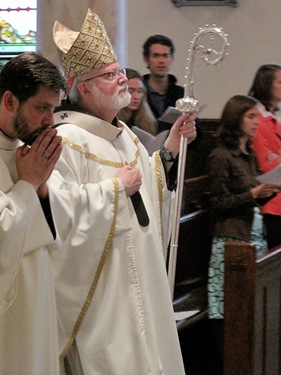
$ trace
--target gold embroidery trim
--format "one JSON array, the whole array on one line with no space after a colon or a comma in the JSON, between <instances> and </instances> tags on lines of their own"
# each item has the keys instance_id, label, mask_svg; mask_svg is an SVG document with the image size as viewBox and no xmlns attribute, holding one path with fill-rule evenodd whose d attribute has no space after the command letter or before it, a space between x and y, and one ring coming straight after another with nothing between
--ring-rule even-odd
<instances>
[{"instance_id":1,"label":"gold embroidery trim","mask_svg":"<svg viewBox=\"0 0 281 375\"><path fill-rule=\"evenodd\" d=\"M137 145L139 142L140 144L140 141L138 137L137 137L134 139L134 143Z\"/></svg>"},{"instance_id":2,"label":"gold embroidery trim","mask_svg":"<svg viewBox=\"0 0 281 375\"><path fill-rule=\"evenodd\" d=\"M103 159L98 156L95 154L87 152L82 146L73 143L66 138L62 137L63 142L67 145L72 149L79 152L84 154L85 158L93 160L99 163L100 164L117 168L121 168L124 164L121 162L116 162L108 160ZM139 149L137 149L135 155L135 159L131 162L128 164L132 167L136 167L137 163L140 153ZM137 144L138 143L136 138L135 144L136 143Z\"/></svg>"},{"instance_id":3,"label":"gold embroidery trim","mask_svg":"<svg viewBox=\"0 0 281 375\"><path fill-rule=\"evenodd\" d=\"M161 170L161 165L160 150L154 153L155 157L156 173L157 184L158 188L159 204L160 214L160 218L162 218L163 206L163 186ZM161 229L162 241L164 237L163 232L163 225L162 220L160 220L161 224Z\"/></svg>"},{"instance_id":4,"label":"gold embroidery trim","mask_svg":"<svg viewBox=\"0 0 281 375\"><path fill-rule=\"evenodd\" d=\"M114 213L109 235L108 237L100 259L94 279L92 283L86 299L81 311L75 324L71 335L65 348L60 355L61 361L66 356L74 341L77 335L88 310L96 289L103 268L108 254L112 247L112 243L116 225L119 200L118 187L118 182L116 177L112 178L114 188L114 192L115 196L114 203Z\"/></svg>"}]
</instances>

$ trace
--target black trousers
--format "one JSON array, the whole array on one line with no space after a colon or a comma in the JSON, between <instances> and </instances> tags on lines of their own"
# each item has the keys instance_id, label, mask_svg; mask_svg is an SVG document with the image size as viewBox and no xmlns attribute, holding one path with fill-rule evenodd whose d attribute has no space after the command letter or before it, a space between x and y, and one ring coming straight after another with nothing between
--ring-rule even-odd
<instances>
[{"instance_id":1,"label":"black trousers","mask_svg":"<svg viewBox=\"0 0 281 375\"><path fill-rule=\"evenodd\" d=\"M266 237L269 250L270 249L279 245L281 245L281 216L278 215L264 214L264 218L266 230Z\"/></svg>"}]
</instances>

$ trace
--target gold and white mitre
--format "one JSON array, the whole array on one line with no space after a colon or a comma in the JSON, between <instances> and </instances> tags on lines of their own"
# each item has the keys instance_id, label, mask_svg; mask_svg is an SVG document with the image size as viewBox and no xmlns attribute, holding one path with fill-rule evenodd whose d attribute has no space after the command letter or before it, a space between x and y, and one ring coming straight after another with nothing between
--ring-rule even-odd
<instances>
[{"instance_id":1,"label":"gold and white mitre","mask_svg":"<svg viewBox=\"0 0 281 375\"><path fill-rule=\"evenodd\" d=\"M113 62L117 60L117 58L103 23L97 14L88 9L86 18L80 32L76 32L70 29L58 21L55 21L53 29L53 38L58 50L60 61L64 70L66 77L74 77L80 74Z\"/></svg>"}]
</instances>

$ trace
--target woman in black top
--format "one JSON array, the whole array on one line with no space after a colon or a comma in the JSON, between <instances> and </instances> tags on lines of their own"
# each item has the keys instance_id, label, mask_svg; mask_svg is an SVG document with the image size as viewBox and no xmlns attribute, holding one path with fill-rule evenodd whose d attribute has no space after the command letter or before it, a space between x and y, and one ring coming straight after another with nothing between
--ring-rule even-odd
<instances>
[{"instance_id":1,"label":"woman in black top","mask_svg":"<svg viewBox=\"0 0 281 375\"><path fill-rule=\"evenodd\" d=\"M223 319L224 315L224 245L226 241L248 241L254 242L258 255L265 253L267 248L263 233L263 219L259 206L264 204L278 192L280 187L276 185L262 184L255 178L260 172L256 156L251 147L251 138L255 136L259 124L257 100L249 96L236 95L227 102L222 113L217 147L210 153L209 160L210 192L211 194L210 201L213 213L213 241L209 269L208 293L209 309L209 319Z\"/></svg>"}]
</instances>

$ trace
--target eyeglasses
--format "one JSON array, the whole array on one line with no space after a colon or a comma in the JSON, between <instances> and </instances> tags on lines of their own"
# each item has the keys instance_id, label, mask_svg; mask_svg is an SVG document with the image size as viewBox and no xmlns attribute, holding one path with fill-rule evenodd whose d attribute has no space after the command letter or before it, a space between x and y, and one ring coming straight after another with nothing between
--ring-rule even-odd
<instances>
[{"instance_id":1,"label":"eyeglasses","mask_svg":"<svg viewBox=\"0 0 281 375\"><path fill-rule=\"evenodd\" d=\"M97 76L92 77L85 80L84 81L84 82L100 77L104 77L105 80L112 81L117 78L118 80L120 76L120 74L122 74L126 76L126 70L124 67L123 69L115 70L114 70L110 72L104 73Z\"/></svg>"}]
</instances>

